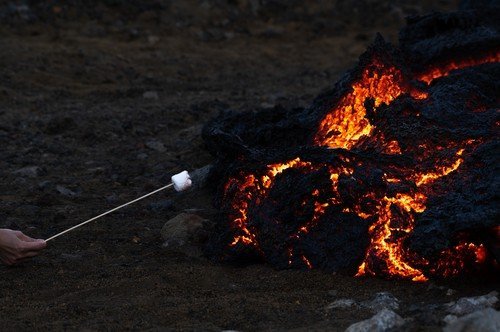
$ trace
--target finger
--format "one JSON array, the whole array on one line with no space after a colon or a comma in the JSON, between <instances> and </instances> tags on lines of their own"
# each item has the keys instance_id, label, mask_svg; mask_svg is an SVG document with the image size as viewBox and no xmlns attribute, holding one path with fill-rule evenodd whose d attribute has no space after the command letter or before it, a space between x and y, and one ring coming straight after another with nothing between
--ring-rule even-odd
<instances>
[{"instance_id":1,"label":"finger","mask_svg":"<svg viewBox=\"0 0 500 332\"><path fill-rule=\"evenodd\" d=\"M21 243L22 250L23 252L34 251L38 251L44 249L46 246L47 245L45 240L39 239L37 239L31 242L27 241Z\"/></svg>"},{"instance_id":2,"label":"finger","mask_svg":"<svg viewBox=\"0 0 500 332\"><path fill-rule=\"evenodd\" d=\"M17 260L19 261L23 261L27 259L28 258L29 258L39 255L40 251L29 251L25 253Z\"/></svg>"}]
</instances>

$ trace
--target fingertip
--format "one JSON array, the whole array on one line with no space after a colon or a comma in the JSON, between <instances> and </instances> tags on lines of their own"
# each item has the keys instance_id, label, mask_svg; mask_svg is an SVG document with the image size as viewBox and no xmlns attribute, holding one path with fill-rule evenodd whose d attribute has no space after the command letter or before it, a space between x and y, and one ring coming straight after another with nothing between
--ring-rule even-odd
<instances>
[{"instance_id":1,"label":"fingertip","mask_svg":"<svg viewBox=\"0 0 500 332\"><path fill-rule=\"evenodd\" d=\"M34 242L38 244L41 248L45 248L47 246L47 242L43 239L36 239Z\"/></svg>"}]
</instances>

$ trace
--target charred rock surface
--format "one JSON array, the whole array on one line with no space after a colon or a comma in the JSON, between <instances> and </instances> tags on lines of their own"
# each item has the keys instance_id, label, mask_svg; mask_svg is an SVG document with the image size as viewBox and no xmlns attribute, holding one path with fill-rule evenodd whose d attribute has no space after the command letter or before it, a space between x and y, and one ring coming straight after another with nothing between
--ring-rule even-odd
<instances>
[{"instance_id":1,"label":"charred rock surface","mask_svg":"<svg viewBox=\"0 0 500 332\"><path fill-rule=\"evenodd\" d=\"M498 79L500 75L500 43L497 14L485 15L485 7L452 13L410 18L401 33L400 48L389 45L380 35L360 59L358 65L343 76L333 87L316 98L309 108L289 110L279 107L244 114L224 113L205 126L203 136L209 150L217 159L212 175L217 192L216 206L221 210L218 226L207 248L209 255L222 260L262 259L277 267L315 268L361 275L377 275L422 281L431 276L446 277L493 266L494 258L483 242L499 224L499 189Z\"/></svg>"}]
</instances>

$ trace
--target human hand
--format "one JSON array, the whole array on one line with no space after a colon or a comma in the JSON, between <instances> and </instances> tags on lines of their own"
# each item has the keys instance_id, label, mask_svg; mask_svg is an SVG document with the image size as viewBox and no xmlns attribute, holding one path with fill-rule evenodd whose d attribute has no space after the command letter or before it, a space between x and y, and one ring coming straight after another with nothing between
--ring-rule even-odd
<instances>
[{"instance_id":1,"label":"human hand","mask_svg":"<svg viewBox=\"0 0 500 332\"><path fill-rule=\"evenodd\" d=\"M21 262L31 257L38 255L42 249L46 248L46 244L45 240L39 239L34 239L24 234L20 231L16 231L8 229L0 229L0 261L6 265L13 265Z\"/></svg>"}]
</instances>

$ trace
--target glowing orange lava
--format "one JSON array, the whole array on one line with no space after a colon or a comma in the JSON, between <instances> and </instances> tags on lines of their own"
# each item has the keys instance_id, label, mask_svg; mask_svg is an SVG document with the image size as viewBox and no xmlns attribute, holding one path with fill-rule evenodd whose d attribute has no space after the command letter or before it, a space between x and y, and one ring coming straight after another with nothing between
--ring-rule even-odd
<instances>
[{"instance_id":1,"label":"glowing orange lava","mask_svg":"<svg viewBox=\"0 0 500 332\"><path fill-rule=\"evenodd\" d=\"M375 107L379 106L383 103L388 104L396 98L403 92L401 84L402 80L402 75L400 71L394 67L389 67L381 63L377 63L370 69L365 69L361 79L353 84L352 91L342 97L337 106L324 118L319 127L318 131L314 140L317 145L326 146L333 148L343 148L348 149L352 148L361 137L370 135L372 131L372 126L366 117L366 112L365 103L368 98L373 98Z\"/></svg>"},{"instance_id":2,"label":"glowing orange lava","mask_svg":"<svg viewBox=\"0 0 500 332\"><path fill-rule=\"evenodd\" d=\"M255 199L263 200L266 197L267 191L271 186L274 179L277 175L289 168L310 168L312 163L306 162L302 162L299 157L286 163L269 165L265 174L257 178L252 174L245 175L242 181L234 178L230 179L226 186L226 192L228 187L235 185L238 186L237 196L233 198L234 206L233 204L234 211L231 217L233 221L232 227L240 230L242 234L235 236L231 244L233 246L239 243L246 245L252 245L258 248L258 244L255 235L247 226L248 219L247 214L250 202Z\"/></svg>"},{"instance_id":3,"label":"glowing orange lava","mask_svg":"<svg viewBox=\"0 0 500 332\"><path fill-rule=\"evenodd\" d=\"M455 157L435 163L433 169L424 171L410 170L411 174L404 179L394 175L383 177L387 184L411 181L415 184L412 192L398 193L391 197L378 197L369 191L364 197L376 200L377 204L373 211L367 212L358 207L342 207L344 213L356 213L360 218L374 220L369 228L370 243L356 275L381 275L410 279L414 281L424 281L428 279L421 266L431 266L430 271L445 276L455 275L462 270L465 257L475 257L478 264L484 262L486 251L483 245L463 242L441 253L439 261L433 264L411 252L405 247L404 242L414 230L416 216L426 210L428 188L437 180L459 170L464 160L464 155L474 140L455 144ZM350 89L335 105L320 122L313 140L315 146L350 150L355 147L363 136L371 137L376 127L367 118L366 102L372 99L375 109L383 104L389 104L404 93L416 99L425 99L429 95L424 91L419 91L411 86L411 80L404 77L400 69L375 59L363 72L360 78L353 83ZM229 188L237 187L234 196L226 198L232 200L232 210L229 216L232 221L232 226L237 232L230 245L244 245L259 248L257 236L248 224L248 212L251 204L258 204L266 199L268 192L278 175L291 168L299 169L305 173L324 167L329 168L331 184L329 199L321 201L319 189L315 189L311 194L314 203L314 212L310 220L299 228L290 238L291 242L308 233L330 206L343 204L337 192L338 179L341 174L348 176L352 174L352 169L347 166L341 169L323 165L319 165L297 158L286 162L268 165L262 174L241 174L236 178L231 178L226 185L226 193ZM448 75L453 70L484 63L500 61L500 53L491 56L458 62L451 62L418 75L417 79L430 85L434 79ZM387 140L382 136L377 136L387 155L399 155L403 152L397 140ZM309 259L300 253L295 253L292 244L287 248L289 265L291 265L295 255L309 268L313 267ZM345 159L346 164L350 166L351 160Z\"/></svg>"},{"instance_id":4,"label":"glowing orange lava","mask_svg":"<svg viewBox=\"0 0 500 332\"><path fill-rule=\"evenodd\" d=\"M466 59L459 61L452 61L445 64L445 65L432 68L426 72L423 73L418 76L418 80L425 82L426 84L430 84L436 79L441 77L448 76L452 71L473 66L481 65L482 64L500 62L500 52L477 59L474 58Z\"/></svg>"},{"instance_id":5,"label":"glowing orange lava","mask_svg":"<svg viewBox=\"0 0 500 332\"><path fill-rule=\"evenodd\" d=\"M413 89L406 83L400 70L394 67L375 60L371 66L364 70L361 78L352 85L351 91L341 98L336 107L329 112L321 122L314 140L315 144L332 148L338 148L351 149L362 136L369 136L374 128L366 117L367 113L365 106L365 102L369 99L374 99L374 107L378 107L382 104L388 104L404 93L408 93L417 99L423 99L427 98L427 93ZM393 147L397 142L392 143Z\"/></svg>"},{"instance_id":6,"label":"glowing orange lava","mask_svg":"<svg viewBox=\"0 0 500 332\"><path fill-rule=\"evenodd\" d=\"M483 244L476 244L463 241L461 243L451 248L442 251L439 256L438 260L431 272L446 277L450 277L459 274L464 268L464 258L468 257L472 257L475 262L479 265L484 263L486 261L487 253L486 249ZM463 259L456 259L456 257L460 257Z\"/></svg>"}]
</instances>

